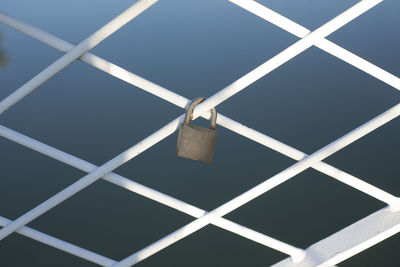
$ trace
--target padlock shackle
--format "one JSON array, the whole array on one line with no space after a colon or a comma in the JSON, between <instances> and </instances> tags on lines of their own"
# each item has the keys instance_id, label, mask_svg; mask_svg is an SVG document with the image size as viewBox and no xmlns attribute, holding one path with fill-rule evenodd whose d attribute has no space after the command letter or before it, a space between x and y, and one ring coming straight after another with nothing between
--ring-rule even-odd
<instances>
[{"instance_id":1,"label":"padlock shackle","mask_svg":"<svg viewBox=\"0 0 400 267\"><path fill-rule=\"evenodd\" d=\"M187 110L184 123L187 124L189 124L193 119L193 111L196 105L207 99L203 97L200 97L193 100L192 101ZM210 129L214 130L216 128L216 124L217 114L215 107L214 107L209 111L211 112L210 123Z\"/></svg>"}]
</instances>

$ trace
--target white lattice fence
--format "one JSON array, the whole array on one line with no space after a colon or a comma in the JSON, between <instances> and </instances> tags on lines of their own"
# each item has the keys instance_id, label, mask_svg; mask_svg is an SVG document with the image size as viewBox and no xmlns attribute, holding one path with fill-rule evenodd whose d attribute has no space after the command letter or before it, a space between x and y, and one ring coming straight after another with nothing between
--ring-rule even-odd
<instances>
[{"instance_id":1,"label":"white lattice fence","mask_svg":"<svg viewBox=\"0 0 400 267\"><path fill-rule=\"evenodd\" d=\"M400 231L400 199L352 175L338 169L322 161L331 155L400 115L400 103L328 145L309 155L243 125L219 113L217 124L294 159L298 162L231 200L211 211L206 211L111 172L115 169L175 132L183 121L184 114L170 122L152 134L102 165L97 166L0 125L0 135L15 142L88 173L88 174L38 206L13 221L0 216L0 240L15 232L100 265L109 266L129 266L137 263L204 227L209 223L289 255L289 258L278 263L273 266L332 266L368 248ZM150 245L119 261L108 258L32 229L25 225L101 178L119 186L192 216L196 219ZM385 208L378 211L305 249L298 248L221 217L227 214L297 175L308 168L313 168L377 199L389 205ZM262 5L252 0L229 0L233 3L300 38L300 40L210 97L195 108L194 118L201 116L209 118L209 109L216 106L312 46L316 46L399 90L400 86L400 79L384 70L324 38L381 2L383 0L363 0L312 32ZM186 108L190 100L151 82L88 52L92 48L153 5L158 0L140 0L79 44L75 46L48 33L0 12L0 21L65 53L66 54L0 102L0 115L75 60L80 60L180 107Z\"/></svg>"}]
</instances>

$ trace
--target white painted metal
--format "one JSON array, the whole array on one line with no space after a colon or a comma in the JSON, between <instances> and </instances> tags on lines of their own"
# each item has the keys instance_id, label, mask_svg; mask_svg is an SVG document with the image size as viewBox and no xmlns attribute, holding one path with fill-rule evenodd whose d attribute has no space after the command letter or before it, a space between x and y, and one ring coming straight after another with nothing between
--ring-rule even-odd
<instances>
[{"instance_id":1,"label":"white painted metal","mask_svg":"<svg viewBox=\"0 0 400 267\"><path fill-rule=\"evenodd\" d=\"M96 166L1 126L0 131L5 137L78 168L85 169L89 174L13 222L0 220L0 223L7 224L0 232L0 239L17 230L22 231L27 229L24 225L103 176L107 180L162 203L192 215L198 219L120 262L119 267L136 263L205 226L211 223L233 232L291 255L292 260L285 260L292 266L331 266L377 243L398 232L400 203L399 199L361 180L320 161L390 120L400 115L400 103L384 113L327 146L309 156L224 116L219 116L218 123L253 140L300 161L292 166L232 200L208 213L193 206L109 172L174 132L183 118L179 117L161 129L100 167ZM287 244L226 220L220 217L237 208L283 182L291 178L308 167L312 167L389 204L390 208L378 212L312 246L304 252ZM217 105L313 45L318 47L398 89L400 79L329 41L325 37L383 0L363 0L312 33L305 28L253 1L229 0L232 2L267 20L299 37L303 38L282 52L222 90L197 107L194 116L202 115L208 117L208 110ZM0 20L67 53L41 73L0 103L0 114L8 108L73 61L78 58L100 69L110 68L107 72L181 107L185 107L189 101L185 98L86 52L94 45L88 41L91 37L76 47L64 41L0 13ZM43 234L39 239L53 245L82 257L92 257L91 252L57 241ZM143 1L137 2L138 10L147 8L156 1ZM118 29L105 30L106 26L97 32L104 30L107 35ZM107 37L102 36L92 37L98 42ZM321 261L315 261L316 254ZM354 235L349 240L348 235Z\"/></svg>"},{"instance_id":2,"label":"white painted metal","mask_svg":"<svg viewBox=\"0 0 400 267\"><path fill-rule=\"evenodd\" d=\"M109 173L103 177L105 180L148 198L180 211L196 218L198 218L206 214L206 211L150 188L126 178L114 173ZM95 165L52 147L0 125L0 136L1 136L36 151L81 170L89 173L97 168ZM279 251L295 258L304 255L304 251L300 249L265 235L223 218L217 218L212 223L214 225L231 232L235 233L248 239Z\"/></svg>"},{"instance_id":3,"label":"white painted metal","mask_svg":"<svg viewBox=\"0 0 400 267\"><path fill-rule=\"evenodd\" d=\"M117 262L113 260L98 254L77 246L64 241L46 234L25 226L17 230L18 233L25 236L38 241L42 243L53 247L59 249L68 253L84 259L102 266L111 266ZM4 226L11 222L10 220L4 217L0 216L0 226Z\"/></svg>"},{"instance_id":4,"label":"white painted metal","mask_svg":"<svg viewBox=\"0 0 400 267\"><path fill-rule=\"evenodd\" d=\"M358 3L305 37L257 68L227 87L212 96L208 99L197 106L193 113L194 118L201 116L201 111L204 113L211 108L217 105L255 81L311 46L315 38L325 37L342 26L371 8L383 0L365 0ZM181 116L172 121L154 133L135 145L104 164L95 170L33 209L23 215L16 220L0 230L0 240L4 238L22 226L28 223L91 184L113 170L173 133L183 121L184 115ZM76 58L83 54L81 52Z\"/></svg>"},{"instance_id":5,"label":"white painted metal","mask_svg":"<svg viewBox=\"0 0 400 267\"><path fill-rule=\"evenodd\" d=\"M343 229L336 233L320 241L306 249L307 255L301 263L294 264L289 258L282 261L272 266L274 267L328 267L337 264L366 249L382 241L399 232L400 232L400 211L394 212L388 208L384 208Z\"/></svg>"},{"instance_id":6,"label":"white painted metal","mask_svg":"<svg viewBox=\"0 0 400 267\"><path fill-rule=\"evenodd\" d=\"M192 222L182 227L170 234L128 257L114 266L126 266L133 265L139 262L200 229L210 223L214 218L223 216L257 197L293 177L311 166L315 163L324 159L379 127L400 115L400 104L397 105L366 123L307 157L256 186L235 198L229 201Z\"/></svg>"},{"instance_id":7,"label":"white painted metal","mask_svg":"<svg viewBox=\"0 0 400 267\"><path fill-rule=\"evenodd\" d=\"M180 107L186 107L190 102L190 100L145 79L101 58L87 52L79 59L105 72L140 88ZM300 160L308 155L284 144L253 129L247 127L240 123L236 122L221 114L218 114L218 124L252 140L277 151L296 160ZM345 172L323 162L318 162L313 168L365 193L378 199L390 205L396 204L398 200L392 195ZM73 48L73 45L66 42L46 32L12 18L0 12L0 21L16 29L61 51L66 52ZM202 116L208 119L209 113Z\"/></svg>"},{"instance_id":8,"label":"white painted metal","mask_svg":"<svg viewBox=\"0 0 400 267\"><path fill-rule=\"evenodd\" d=\"M49 66L2 101L0 103L0 115L23 98L45 82L70 64L79 57L97 45L102 41L147 9L159 0L139 0L129 8L101 28L64 55Z\"/></svg>"},{"instance_id":9,"label":"white painted metal","mask_svg":"<svg viewBox=\"0 0 400 267\"><path fill-rule=\"evenodd\" d=\"M399 90L400 90L400 79L394 75L358 56L330 41L324 38L315 40L314 45L319 48L365 72L378 79ZM227 0L252 13L277 26L300 38L303 38L311 32L311 31L302 26L279 14L268 8L253 0Z\"/></svg>"}]
</instances>

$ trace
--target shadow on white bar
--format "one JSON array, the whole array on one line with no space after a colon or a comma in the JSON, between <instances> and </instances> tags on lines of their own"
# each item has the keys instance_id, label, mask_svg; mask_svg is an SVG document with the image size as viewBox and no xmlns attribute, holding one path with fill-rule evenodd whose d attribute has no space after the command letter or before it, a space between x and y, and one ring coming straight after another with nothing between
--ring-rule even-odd
<instances>
[{"instance_id":1,"label":"shadow on white bar","mask_svg":"<svg viewBox=\"0 0 400 267\"><path fill-rule=\"evenodd\" d=\"M400 211L393 211L387 207L376 212L347 227L328 237L318 242L306 249L307 254L303 261L298 263L294 263L288 258L272 266L273 267L326 267L335 265L388 238L400 232Z\"/></svg>"}]
</instances>

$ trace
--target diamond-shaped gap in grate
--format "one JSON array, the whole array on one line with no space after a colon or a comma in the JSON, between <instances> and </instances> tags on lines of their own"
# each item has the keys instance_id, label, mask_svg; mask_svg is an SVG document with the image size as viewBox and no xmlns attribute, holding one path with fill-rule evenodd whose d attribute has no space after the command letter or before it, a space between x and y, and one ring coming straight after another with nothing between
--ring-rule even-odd
<instances>
[{"instance_id":1,"label":"diamond-shaped gap in grate","mask_svg":"<svg viewBox=\"0 0 400 267\"><path fill-rule=\"evenodd\" d=\"M337 0L333 2L329 0L320 0L315 2L307 0L298 0L294 2L290 0L282 0L278 1L268 0L254 0L261 5L266 6L285 17L290 18L296 21L302 25L310 29L314 29L318 27L325 22L333 18L338 14L343 12L358 2L358 0ZM245 3L251 1L243 0L232 0L231 2L235 3L235 1Z\"/></svg>"},{"instance_id":2,"label":"diamond-shaped gap in grate","mask_svg":"<svg viewBox=\"0 0 400 267\"><path fill-rule=\"evenodd\" d=\"M173 89L173 91L190 99L200 96L209 96L273 56L294 42L297 38L264 21L238 8L227 1L187 1L173 0L158 2L146 20L137 21L123 28L91 51L93 54L100 55L109 61L118 63L118 65L164 87ZM220 15L217 9L224 11L224 16Z\"/></svg>"},{"instance_id":3,"label":"diamond-shaped gap in grate","mask_svg":"<svg viewBox=\"0 0 400 267\"><path fill-rule=\"evenodd\" d=\"M79 246L113 259L120 259L133 250L137 250L157 240L175 229L177 225L184 225L192 220L192 217L154 201L148 199L105 181L101 180L91 186L84 189L82 194L77 194L70 198L29 224L30 227ZM117 207L114 203L121 203Z\"/></svg>"},{"instance_id":4,"label":"diamond-shaped gap in grate","mask_svg":"<svg viewBox=\"0 0 400 267\"><path fill-rule=\"evenodd\" d=\"M4 99L14 91L19 86L20 86L47 66L52 62L62 55L57 51L48 48L46 45L31 38L25 34L8 27L2 23L0 23L0 51L5 57L4 65L0 63L0 78L1 82L0 99ZM13 73L18 73L18 77L17 79ZM29 50L25 48L29 46Z\"/></svg>"},{"instance_id":5,"label":"diamond-shaped gap in grate","mask_svg":"<svg viewBox=\"0 0 400 267\"><path fill-rule=\"evenodd\" d=\"M396 196L400 195L400 188L396 184L400 167L398 163L398 155L400 147L400 143L396 142L392 142L400 135L400 120L397 119L390 122L373 132L364 138L355 142L344 149L327 158L326 162L335 166L337 166L341 169L363 178L364 181L371 183Z\"/></svg>"},{"instance_id":6,"label":"diamond-shaped gap in grate","mask_svg":"<svg viewBox=\"0 0 400 267\"><path fill-rule=\"evenodd\" d=\"M11 222L10 220L17 217L23 212L42 202L45 199L74 181L73 177L81 176L82 172L59 162L39 154L24 146L20 146L13 142L4 139L0 141L0 145L5 152L11 150L15 153L0 154L0 158L2 163L2 173L8 173L13 172L13 176L2 176L0 189L2 217L0 215L0 228ZM1 246L2 256L0 260L0 265L9 266L18 252L19 260L21 251L16 252L15 247L23 248L27 255L32 259L31 263L43 263L48 262L40 257L39 251L52 251L45 248L32 249L24 249L31 246L31 242L23 240L29 238L33 239L43 244L41 247L45 245L58 249L73 255L101 265L103 263L113 264L112 260L92 252L49 235L45 232L41 232L36 229L24 226L17 231L19 233L11 235L11 241L1 242ZM58 253L55 254L54 259L50 256L49 261L56 260ZM66 257L64 262L70 262L71 257ZM14 265L19 265L18 261L14 261ZM23 168L19 163L23 162ZM77 263L82 261L72 261ZM40 195L36 194L40 191Z\"/></svg>"},{"instance_id":7,"label":"diamond-shaped gap in grate","mask_svg":"<svg viewBox=\"0 0 400 267\"><path fill-rule=\"evenodd\" d=\"M398 53L399 49L399 41L394 38L398 33L397 29L393 25L400 25L400 18L396 15L398 10L400 10L400 2L396 1L383 1L381 4L370 10L370 12L349 24L345 27L329 36L329 40L354 52L361 57L374 62L378 66L395 75L400 76L400 67L398 63L399 59Z\"/></svg>"},{"instance_id":8,"label":"diamond-shaped gap in grate","mask_svg":"<svg viewBox=\"0 0 400 267\"><path fill-rule=\"evenodd\" d=\"M0 215L10 219L15 219L22 213L26 212L47 199L67 186L75 182L77 177L81 177L84 172L66 165L58 161L35 152L24 146L22 146L3 138L0 141L0 146L2 151L13 151L13 153L0 153L0 158L2 174L2 178L0 181L0 208L2 212ZM9 172L14 175L8 177ZM42 194L36 194L39 190Z\"/></svg>"},{"instance_id":9,"label":"diamond-shaped gap in grate","mask_svg":"<svg viewBox=\"0 0 400 267\"><path fill-rule=\"evenodd\" d=\"M361 219L379 209L385 207L384 203L369 197L361 192L312 169L309 169L297 175L292 179L273 189L253 201L246 204L224 217L248 226L259 231L270 235L295 246L305 248L322 239ZM309 218L314 222L310 224Z\"/></svg>"}]
</instances>

